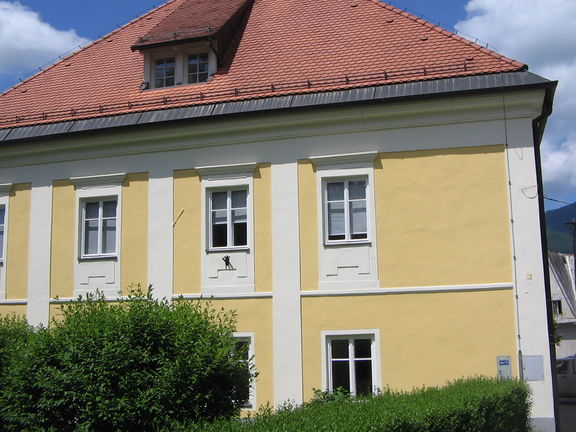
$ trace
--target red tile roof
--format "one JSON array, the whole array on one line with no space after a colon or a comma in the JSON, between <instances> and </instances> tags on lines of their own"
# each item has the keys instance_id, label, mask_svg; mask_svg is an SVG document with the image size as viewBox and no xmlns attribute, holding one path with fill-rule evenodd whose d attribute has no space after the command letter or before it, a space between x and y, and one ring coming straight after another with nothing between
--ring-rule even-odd
<instances>
[{"instance_id":1,"label":"red tile roof","mask_svg":"<svg viewBox=\"0 0 576 432\"><path fill-rule=\"evenodd\" d=\"M516 71L524 69L526 65L507 58L378 0L255 0L235 34L224 58L224 63L210 81L201 84L140 91L144 71L143 54L130 48L140 36L164 30L163 26L170 22L167 18L179 8L200 8L207 0L173 0L133 21L0 95L0 128L55 122L149 110L236 100L454 77Z\"/></svg>"}]
</instances>

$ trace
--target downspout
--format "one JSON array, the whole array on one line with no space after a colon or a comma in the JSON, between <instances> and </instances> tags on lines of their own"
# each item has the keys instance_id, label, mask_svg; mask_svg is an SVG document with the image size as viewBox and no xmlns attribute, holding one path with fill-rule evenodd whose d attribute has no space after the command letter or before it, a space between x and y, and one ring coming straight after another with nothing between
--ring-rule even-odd
<instances>
[{"instance_id":1,"label":"downspout","mask_svg":"<svg viewBox=\"0 0 576 432\"><path fill-rule=\"evenodd\" d=\"M544 195L542 169L540 145L545 125L548 117L552 112L552 104L557 82L552 82L547 85L541 115L533 120L533 132L538 195L542 257L547 316L548 322L548 333L552 382L554 412L556 432L560 432L559 419L559 412L557 392L556 355L555 349L551 287L548 260L548 251L544 202Z\"/></svg>"}]
</instances>

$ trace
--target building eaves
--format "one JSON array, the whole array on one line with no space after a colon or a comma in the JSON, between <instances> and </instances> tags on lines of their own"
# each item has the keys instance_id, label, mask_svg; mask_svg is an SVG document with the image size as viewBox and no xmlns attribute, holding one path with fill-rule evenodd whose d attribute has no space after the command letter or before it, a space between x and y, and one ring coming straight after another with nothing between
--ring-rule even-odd
<instances>
[{"instance_id":1,"label":"building eaves","mask_svg":"<svg viewBox=\"0 0 576 432\"><path fill-rule=\"evenodd\" d=\"M225 102L197 106L172 108L109 116L39 125L27 126L0 130L0 143L10 143L58 135L135 126L147 124L154 124L198 118L208 118L235 114L252 113L264 111L285 110L323 106L357 103L392 102L390 101L439 97L460 94L536 88L554 88L556 83L527 71L488 75L451 78L341 90Z\"/></svg>"}]
</instances>

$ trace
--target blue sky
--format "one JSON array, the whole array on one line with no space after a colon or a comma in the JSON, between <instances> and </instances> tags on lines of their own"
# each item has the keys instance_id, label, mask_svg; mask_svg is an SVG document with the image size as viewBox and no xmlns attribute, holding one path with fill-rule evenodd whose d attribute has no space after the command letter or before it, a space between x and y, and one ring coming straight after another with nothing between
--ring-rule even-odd
<instances>
[{"instance_id":1,"label":"blue sky","mask_svg":"<svg viewBox=\"0 0 576 432\"><path fill-rule=\"evenodd\" d=\"M576 124L573 120L576 115L576 48L576 0L445 0L441 1L419 0L391 0L392 4L451 30L456 29L474 39L478 39L503 54L529 65L531 71L560 82L556 95L554 113L550 121L542 144L545 196L569 203L576 202ZM93 2L74 0L0 0L0 92L5 90L62 55L111 31L162 3L164 0L100 0ZM547 208L552 209L564 204L547 201Z\"/></svg>"}]
</instances>

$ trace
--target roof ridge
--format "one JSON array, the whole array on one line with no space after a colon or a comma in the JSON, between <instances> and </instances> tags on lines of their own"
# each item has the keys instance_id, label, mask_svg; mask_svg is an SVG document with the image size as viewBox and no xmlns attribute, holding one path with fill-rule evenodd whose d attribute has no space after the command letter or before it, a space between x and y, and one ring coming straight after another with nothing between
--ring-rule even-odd
<instances>
[{"instance_id":1,"label":"roof ridge","mask_svg":"<svg viewBox=\"0 0 576 432\"><path fill-rule=\"evenodd\" d=\"M482 52L508 64L517 66L520 68L527 68L526 64L517 61L488 48L480 45L474 42L438 25L434 24L411 13L405 10L403 10L388 3L383 0L367 0L377 5L406 18L410 19L415 22L448 37L470 46L470 47Z\"/></svg>"},{"instance_id":2,"label":"roof ridge","mask_svg":"<svg viewBox=\"0 0 576 432\"><path fill-rule=\"evenodd\" d=\"M0 98L12 92L26 83L42 75L64 61L82 52L83 52L127 27L147 17L151 14L156 12L172 3L179 2L184 2L189 0L169 0L158 6L120 26L108 33L88 43L80 49L62 57L57 61L56 61L30 76L24 79L0 94Z\"/></svg>"}]
</instances>

